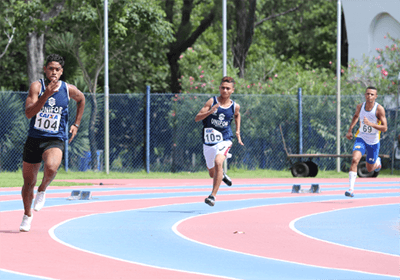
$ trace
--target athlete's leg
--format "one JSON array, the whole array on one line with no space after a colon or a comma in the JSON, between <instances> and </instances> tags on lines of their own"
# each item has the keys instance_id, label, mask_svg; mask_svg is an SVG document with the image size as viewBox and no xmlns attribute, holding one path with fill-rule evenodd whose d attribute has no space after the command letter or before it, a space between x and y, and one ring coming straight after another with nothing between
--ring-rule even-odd
<instances>
[{"instance_id":1,"label":"athlete's leg","mask_svg":"<svg viewBox=\"0 0 400 280\"><path fill-rule=\"evenodd\" d=\"M41 164L42 163L37 163L33 164L23 161L23 174L24 184L22 188L21 194L24 206L24 214L30 217L32 216L31 209L32 202L34 197L34 189L37 179L37 175L39 171Z\"/></svg>"},{"instance_id":2,"label":"athlete's leg","mask_svg":"<svg viewBox=\"0 0 400 280\"><path fill-rule=\"evenodd\" d=\"M346 196L353 196L354 189L355 183L357 176L357 168L362 156L365 152L365 141L360 138L356 138L353 148L352 160L349 172L349 188L348 192L344 192Z\"/></svg>"},{"instance_id":3,"label":"athlete's leg","mask_svg":"<svg viewBox=\"0 0 400 280\"><path fill-rule=\"evenodd\" d=\"M38 189L38 191L42 192L46 190L49 185L55 177L62 160L63 152L60 148L53 147L55 148L46 149L43 154L44 168L44 174L43 179Z\"/></svg>"},{"instance_id":4,"label":"athlete's leg","mask_svg":"<svg viewBox=\"0 0 400 280\"><path fill-rule=\"evenodd\" d=\"M210 169L208 168L207 167L209 174L210 178L213 178L214 177L215 167L214 167Z\"/></svg>"},{"instance_id":5,"label":"athlete's leg","mask_svg":"<svg viewBox=\"0 0 400 280\"><path fill-rule=\"evenodd\" d=\"M355 182L357 177L357 167L360 160L362 156L361 152L357 150L354 150L352 156L352 160L349 173L349 192L353 194Z\"/></svg>"},{"instance_id":6,"label":"athlete's leg","mask_svg":"<svg viewBox=\"0 0 400 280\"><path fill-rule=\"evenodd\" d=\"M380 143L378 143L374 145L366 145L366 154L367 156L366 165L368 172L371 172L381 167L381 160L379 157Z\"/></svg>"},{"instance_id":7,"label":"athlete's leg","mask_svg":"<svg viewBox=\"0 0 400 280\"><path fill-rule=\"evenodd\" d=\"M222 181L223 175L223 163L226 158L226 156L222 154L218 154L215 159L215 163L214 170L215 168L213 179L213 187L211 195L216 196L217 193Z\"/></svg>"}]
</instances>

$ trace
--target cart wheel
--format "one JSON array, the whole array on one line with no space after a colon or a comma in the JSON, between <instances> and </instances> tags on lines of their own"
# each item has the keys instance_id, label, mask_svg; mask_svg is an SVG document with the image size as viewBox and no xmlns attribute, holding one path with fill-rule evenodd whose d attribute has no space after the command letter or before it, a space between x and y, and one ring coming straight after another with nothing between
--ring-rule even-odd
<instances>
[{"instance_id":1,"label":"cart wheel","mask_svg":"<svg viewBox=\"0 0 400 280\"><path fill-rule=\"evenodd\" d=\"M379 171L377 172L378 171L374 171L372 176L370 177L378 177L379 173Z\"/></svg>"},{"instance_id":2,"label":"cart wheel","mask_svg":"<svg viewBox=\"0 0 400 280\"><path fill-rule=\"evenodd\" d=\"M311 161L307 161L306 163L309 169L309 175L307 176L312 177L316 177L318 173L318 168L317 164L313 162L310 160Z\"/></svg>"},{"instance_id":3,"label":"cart wheel","mask_svg":"<svg viewBox=\"0 0 400 280\"><path fill-rule=\"evenodd\" d=\"M366 165L366 161L363 161L358 164L357 172L358 176L362 178L371 177L375 177L378 175L374 176L375 171L369 172L368 171ZM375 172L378 173L380 172Z\"/></svg>"},{"instance_id":4,"label":"cart wheel","mask_svg":"<svg viewBox=\"0 0 400 280\"><path fill-rule=\"evenodd\" d=\"M308 177L309 175L309 168L307 164L303 162L296 162L291 168L291 172L294 178L295 177Z\"/></svg>"}]
</instances>

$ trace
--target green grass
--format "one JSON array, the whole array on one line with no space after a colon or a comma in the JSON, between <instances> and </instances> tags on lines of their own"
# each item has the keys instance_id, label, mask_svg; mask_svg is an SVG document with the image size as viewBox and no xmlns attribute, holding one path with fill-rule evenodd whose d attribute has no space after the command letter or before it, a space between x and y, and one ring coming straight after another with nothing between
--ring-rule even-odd
<instances>
[{"instance_id":1,"label":"green grass","mask_svg":"<svg viewBox=\"0 0 400 280\"><path fill-rule=\"evenodd\" d=\"M209 178L208 171L191 173L191 172L168 173L158 172L150 172L148 175L145 171L130 173L111 172L107 174L104 172L95 172L91 171L81 172L67 172L63 169L60 169L55 179L51 184L51 186L65 186L88 185L84 184L67 182L58 182L57 180L93 179L190 179L200 179ZM239 178L293 178L289 170L282 171L266 170L255 170L231 169L227 172L232 179ZM23 185L22 172L21 170L14 172L0 172L0 187L20 187ZM329 171L319 170L318 174L316 178L348 178L348 172L343 172ZM395 178L400 176L400 170L394 170L393 175L390 174L391 172L390 168L380 171L379 178ZM39 185L43 176L43 172L39 172L37 186Z\"/></svg>"}]
</instances>

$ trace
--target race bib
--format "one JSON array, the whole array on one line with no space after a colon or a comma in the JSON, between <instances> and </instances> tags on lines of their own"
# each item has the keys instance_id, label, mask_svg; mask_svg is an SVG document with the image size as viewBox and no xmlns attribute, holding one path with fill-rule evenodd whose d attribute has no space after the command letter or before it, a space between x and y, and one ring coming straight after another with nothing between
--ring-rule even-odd
<instances>
[{"instance_id":1,"label":"race bib","mask_svg":"<svg viewBox=\"0 0 400 280\"><path fill-rule=\"evenodd\" d=\"M377 131L376 129L372 127L365 124L362 124L362 128L361 131L368 134L376 133Z\"/></svg>"},{"instance_id":2,"label":"race bib","mask_svg":"<svg viewBox=\"0 0 400 280\"><path fill-rule=\"evenodd\" d=\"M59 130L60 122L61 118L61 114L53 113L48 113L40 112L36 115L36 119L34 127L35 129L51 133L57 133Z\"/></svg>"},{"instance_id":3,"label":"race bib","mask_svg":"<svg viewBox=\"0 0 400 280\"><path fill-rule=\"evenodd\" d=\"M204 143L207 144L216 144L223 141L223 137L221 132L218 131L213 128L205 128L204 131Z\"/></svg>"}]
</instances>

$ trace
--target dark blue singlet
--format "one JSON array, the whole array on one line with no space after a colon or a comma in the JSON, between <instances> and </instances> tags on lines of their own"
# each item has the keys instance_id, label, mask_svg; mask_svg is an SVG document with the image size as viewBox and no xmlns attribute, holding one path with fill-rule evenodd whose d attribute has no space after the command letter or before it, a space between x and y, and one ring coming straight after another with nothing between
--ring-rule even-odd
<instances>
[{"instance_id":1,"label":"dark blue singlet","mask_svg":"<svg viewBox=\"0 0 400 280\"><path fill-rule=\"evenodd\" d=\"M202 121L203 123L203 131L202 133L203 143L210 146L214 145L217 143L210 144L206 143L207 136L205 132L207 128L212 128L216 130L222 134L222 141L226 141L228 140L232 141L233 135L231 128L231 123L233 119L235 112L235 103L233 100L232 103L228 108L219 107L217 111L210 115ZM218 97L214 97L212 106L218 103L217 98Z\"/></svg>"},{"instance_id":2,"label":"dark blue singlet","mask_svg":"<svg viewBox=\"0 0 400 280\"><path fill-rule=\"evenodd\" d=\"M55 92L52 96L48 98L45 104L42 108L38 114L31 118L28 134L29 137L38 138L46 138L51 137L58 138L61 140L67 140L68 136L66 130L68 123L68 115L69 93L66 82L60 81L61 85L57 92ZM39 82L41 83L41 91L39 94L39 98L41 97L45 90L44 80L40 78Z\"/></svg>"}]
</instances>

